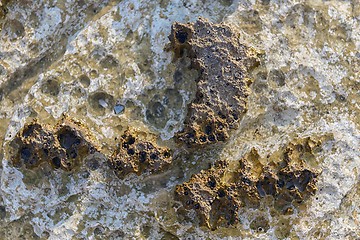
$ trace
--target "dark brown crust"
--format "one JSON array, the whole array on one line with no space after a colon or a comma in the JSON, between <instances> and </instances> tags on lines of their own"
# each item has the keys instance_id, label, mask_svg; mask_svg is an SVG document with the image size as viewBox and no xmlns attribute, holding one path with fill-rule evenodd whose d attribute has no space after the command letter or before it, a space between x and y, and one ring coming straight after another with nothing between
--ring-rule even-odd
<instances>
[{"instance_id":1,"label":"dark brown crust","mask_svg":"<svg viewBox=\"0 0 360 240\"><path fill-rule=\"evenodd\" d=\"M230 166L231 162L225 161L218 161L214 166L207 170L203 170L199 173L192 176L189 181L177 186L175 192L175 198L182 202L185 209L189 210L193 209L197 212L201 224L213 229L219 226L226 226L234 224L238 221L238 209L243 206L257 206L262 198L266 196L271 196L275 199L274 207L283 214L287 214L290 205L294 203L297 204L301 203L316 191L316 178L320 172L315 169L311 168L305 163L306 158L315 158L315 153L321 144L321 140L314 140L310 138L306 138L295 141L287 146L263 160L254 148L244 157L234 164ZM264 162L269 164L263 165Z\"/></svg>"},{"instance_id":2,"label":"dark brown crust","mask_svg":"<svg viewBox=\"0 0 360 240\"><path fill-rule=\"evenodd\" d=\"M131 173L135 173L138 175L145 173L149 173L153 174L161 172L168 167L169 167L172 161L171 151L167 148L163 148L156 145L156 144L138 139L137 134L132 133L128 130L121 136L118 143L117 148L109 159L109 164L111 168L115 170L116 173L119 178L123 178Z\"/></svg>"},{"instance_id":3,"label":"dark brown crust","mask_svg":"<svg viewBox=\"0 0 360 240\"><path fill-rule=\"evenodd\" d=\"M199 18L195 23L184 24L175 22L172 26L169 48L175 53L175 59L185 56L189 57L192 62L192 68L199 70L200 76L197 80L197 85L196 98L188 107L188 113L185 122L185 126L183 130L176 135L177 139L185 143L189 146L201 145L224 141L229 138L229 133L231 129L235 129L246 110L247 97L250 93L249 86L252 81L249 76L248 72L260 64L255 50L244 45L239 42L238 34L229 26L225 24L213 24L203 18Z\"/></svg>"},{"instance_id":4,"label":"dark brown crust","mask_svg":"<svg viewBox=\"0 0 360 240\"><path fill-rule=\"evenodd\" d=\"M70 171L80 166L81 162L86 156L95 152L96 148L91 141L90 135L85 135L86 130L81 123L73 120L71 120L64 116L55 127L48 126L39 124L36 120L29 124L26 124L15 137L11 144L13 151L12 161L17 167L25 166L25 168L32 169L37 167L44 163L48 163L54 168L60 168L67 171Z\"/></svg>"},{"instance_id":5,"label":"dark brown crust","mask_svg":"<svg viewBox=\"0 0 360 240\"><path fill-rule=\"evenodd\" d=\"M4 18L6 15L8 10L7 9L7 4L11 1L9 0L1 0L0 3L0 20ZM0 29L1 31L1 27L0 25Z\"/></svg>"}]
</instances>

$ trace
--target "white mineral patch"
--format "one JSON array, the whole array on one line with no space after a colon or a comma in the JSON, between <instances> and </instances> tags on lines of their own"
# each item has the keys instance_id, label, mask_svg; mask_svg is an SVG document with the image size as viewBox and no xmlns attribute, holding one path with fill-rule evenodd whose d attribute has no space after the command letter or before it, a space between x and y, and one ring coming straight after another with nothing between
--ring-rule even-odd
<instances>
[{"instance_id":1,"label":"white mineral patch","mask_svg":"<svg viewBox=\"0 0 360 240\"><path fill-rule=\"evenodd\" d=\"M51 8L45 8L43 13L39 20L40 21L40 25L35 31L35 36L34 36L37 41L42 40L44 37L54 33L54 31L62 21L61 15L61 11L58 7L55 7Z\"/></svg>"}]
</instances>

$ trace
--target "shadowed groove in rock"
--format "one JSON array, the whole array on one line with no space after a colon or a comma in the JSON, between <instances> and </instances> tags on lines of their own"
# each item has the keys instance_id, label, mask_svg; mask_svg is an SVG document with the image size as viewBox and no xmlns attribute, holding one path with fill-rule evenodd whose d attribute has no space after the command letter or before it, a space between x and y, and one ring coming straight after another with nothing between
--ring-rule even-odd
<instances>
[{"instance_id":1,"label":"shadowed groove in rock","mask_svg":"<svg viewBox=\"0 0 360 240\"><path fill-rule=\"evenodd\" d=\"M86 25L87 22L90 22L101 15L105 14L104 12L100 13L97 11L94 12L90 11L88 12L91 13L91 17L86 19L83 21L79 21L79 18L72 19L66 26L62 32L57 33L57 35L52 37L56 40L46 49L45 49L36 57L28 60L24 67L20 67L10 74L7 80L0 85L0 103L7 96L21 87L25 81L27 82L34 78L47 69L53 64L57 61L62 58L65 53L67 44L69 39L75 37L78 33L81 28ZM100 4L105 8L106 5L111 6L115 4L119 0L107 0ZM10 1L6 0L1 2L5 4L3 7L0 7L0 20L3 10ZM94 7L92 3L85 7L91 9Z\"/></svg>"}]
</instances>

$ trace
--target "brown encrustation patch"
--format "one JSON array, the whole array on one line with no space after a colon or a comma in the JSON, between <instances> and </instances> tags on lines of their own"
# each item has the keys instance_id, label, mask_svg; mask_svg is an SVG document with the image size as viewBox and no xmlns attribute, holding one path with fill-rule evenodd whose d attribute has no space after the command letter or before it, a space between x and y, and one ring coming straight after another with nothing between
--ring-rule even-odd
<instances>
[{"instance_id":1,"label":"brown encrustation patch","mask_svg":"<svg viewBox=\"0 0 360 240\"><path fill-rule=\"evenodd\" d=\"M156 174L161 172L168 168L172 162L172 154L170 149L164 147L160 147L153 141L149 141L140 139L137 133L133 131L127 130L119 139L116 149L112 155L109 159L109 164L112 169L114 169L117 176L122 179L131 173L136 173L134 174L140 175L144 173Z\"/></svg>"},{"instance_id":2,"label":"brown encrustation patch","mask_svg":"<svg viewBox=\"0 0 360 240\"><path fill-rule=\"evenodd\" d=\"M64 116L55 126L41 124L36 120L24 126L18 133L10 144L11 161L15 167L30 169L34 169L44 164L49 164L56 169L60 168L67 171L80 168L85 158L91 154L98 152L94 139L89 130L79 121ZM155 139L149 140L140 140L137 132L133 131L127 130L119 139L116 149L108 159L109 165L115 172L119 178L123 178L132 172L138 175L145 173L154 174L159 173L167 169L172 164L172 153L170 149L158 146Z\"/></svg>"},{"instance_id":3,"label":"brown encrustation patch","mask_svg":"<svg viewBox=\"0 0 360 240\"><path fill-rule=\"evenodd\" d=\"M311 168L307 162L314 161L316 152L321 149L322 138L307 138L296 140L290 143L285 147L264 158L260 157L255 147L239 161L226 161L222 160L218 161L210 168L192 176L189 181L177 186L175 192L175 199L181 201L185 210L195 210L200 220L200 224L208 227L214 229L220 226L227 226L232 225L238 222L238 212L241 207L255 207L259 205L261 199L270 196L274 199L274 208L282 214L287 214L291 213L292 206L298 205L315 193L316 189L316 178L320 172L312 166Z\"/></svg>"},{"instance_id":4,"label":"brown encrustation patch","mask_svg":"<svg viewBox=\"0 0 360 240\"><path fill-rule=\"evenodd\" d=\"M14 165L18 167L23 166L28 169L33 169L45 163L50 164L53 168L58 169L60 168L67 171L70 171L79 167L83 159L89 155L94 153L97 151L92 137L90 133L81 122L70 118L64 115L61 120L54 126L49 126L44 124L40 124L37 120L25 125L18 133L10 145L12 148L12 155L11 159Z\"/></svg>"},{"instance_id":5,"label":"brown encrustation patch","mask_svg":"<svg viewBox=\"0 0 360 240\"><path fill-rule=\"evenodd\" d=\"M7 4L11 1L9 0L0 0L0 20L4 18L6 15L8 11L7 6ZM1 31L1 26L0 29Z\"/></svg>"},{"instance_id":6,"label":"brown encrustation patch","mask_svg":"<svg viewBox=\"0 0 360 240\"><path fill-rule=\"evenodd\" d=\"M197 81L197 88L195 100L189 104L184 129L177 134L176 138L190 147L226 141L229 137L229 133L232 129L236 129L239 122L247 109L247 99L250 93L249 85L252 83L249 72L260 64L257 51L239 42L239 35L231 26L224 24L214 24L203 18L199 18L195 23L184 24L176 22L172 25L171 35L169 36L170 42L168 49L174 51L175 59L186 57L191 58L191 67L199 71L200 75Z\"/></svg>"}]
</instances>

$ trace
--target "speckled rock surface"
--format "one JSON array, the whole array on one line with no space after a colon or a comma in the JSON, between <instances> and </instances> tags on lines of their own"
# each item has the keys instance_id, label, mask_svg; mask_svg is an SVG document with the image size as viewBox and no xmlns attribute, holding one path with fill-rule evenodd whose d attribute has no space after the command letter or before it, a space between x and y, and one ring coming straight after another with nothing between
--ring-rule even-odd
<instances>
[{"instance_id":1,"label":"speckled rock surface","mask_svg":"<svg viewBox=\"0 0 360 240\"><path fill-rule=\"evenodd\" d=\"M192 0L157 1L113 0L96 1L50 0L9 0L6 5L6 14L0 18L0 168L0 239L349 239L357 239L359 235L360 209L359 187L360 145L359 83L360 51L360 6L356 0L338 1L218 0L214 1ZM175 141L177 133L185 129L189 106L196 101L198 88L196 80L204 79L187 56L173 61L174 53L165 50L173 24L194 26L200 16L205 18L213 25L231 27L242 45L261 51L261 64L248 73L253 82L249 87L245 112L239 117L238 128L230 131L229 138L224 142L191 149ZM228 165L225 169L236 170L240 159L247 158L254 148L262 165L268 166L267 155L272 156L297 139L315 138L330 135L334 136L323 142L320 152L314 152L316 162L304 157L306 169L317 171L315 194L303 195L304 202L293 207L285 213L275 206L274 195L259 195L258 205L240 205L229 225L224 215L214 214L210 222L215 228L201 226L198 212L184 209L182 202L174 199L175 187L184 184L195 175L222 161ZM25 126L36 118L41 126L53 133L53 127L65 113L72 119L80 119L99 144L96 153L88 155L74 171L55 169L47 163L31 168L13 166L10 145ZM150 143L174 150L172 165L159 174L129 174L121 180L107 163L126 129L136 129L138 139L148 141L147 136L154 136ZM274 178L278 177L278 169L274 169Z\"/></svg>"},{"instance_id":2,"label":"speckled rock surface","mask_svg":"<svg viewBox=\"0 0 360 240\"><path fill-rule=\"evenodd\" d=\"M211 143L222 142L228 139L230 130L236 129L238 124L246 110L247 98L250 92L249 85L253 82L248 72L260 64L256 50L240 43L239 38L239 33L233 30L229 25L223 24L212 24L206 19L200 18L194 23L183 24L179 23L174 23L169 38L171 43L169 47L175 54L175 60L184 56L191 59L191 67L199 71L199 78L195 80L197 88L195 98L189 105L184 128L181 132L177 134L177 138L190 146L204 145Z\"/></svg>"}]
</instances>

